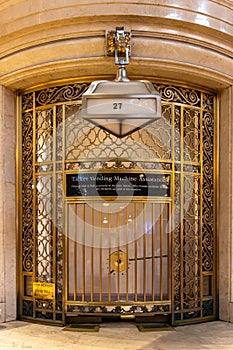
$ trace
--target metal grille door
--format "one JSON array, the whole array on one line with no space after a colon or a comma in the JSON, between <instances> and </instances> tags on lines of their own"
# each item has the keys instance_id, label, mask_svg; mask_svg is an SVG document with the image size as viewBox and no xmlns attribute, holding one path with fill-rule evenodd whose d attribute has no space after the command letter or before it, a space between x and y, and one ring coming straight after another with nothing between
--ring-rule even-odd
<instances>
[{"instance_id":1,"label":"metal grille door","mask_svg":"<svg viewBox=\"0 0 233 350\"><path fill-rule=\"evenodd\" d=\"M142 305L150 309L157 304L171 305L170 264L170 254L169 203L142 203L133 202L125 208L124 202L111 205L111 201L102 204L74 203L68 204L68 220L67 249L68 263L67 267L68 285L68 300L67 305L73 305L73 310L82 310L82 304L90 308L94 305L105 305L106 309L112 311L115 305L121 306L128 305L132 307L136 305Z\"/></svg>"},{"instance_id":2,"label":"metal grille door","mask_svg":"<svg viewBox=\"0 0 233 350\"><path fill-rule=\"evenodd\" d=\"M90 83L70 82L66 84L26 91L19 95L18 138L18 199L20 256L19 263L19 316L25 319L65 324L67 314L83 313L87 314L100 313L149 313L153 314L170 313L173 325L210 320L217 318L217 239L217 141L218 137L217 98L213 92L190 87L162 83L154 84L162 99L162 118L123 138L119 138L81 118L79 114L82 96ZM139 197L129 194L116 198L113 187L105 188L102 194L107 192L107 198L98 196L85 186L78 191L74 188L67 188L67 183L78 176L91 177L93 173L131 175L137 179L144 173L153 179L170 177L169 193L160 188L159 193L144 193L143 187L138 188L141 192Z\"/></svg>"}]
</instances>

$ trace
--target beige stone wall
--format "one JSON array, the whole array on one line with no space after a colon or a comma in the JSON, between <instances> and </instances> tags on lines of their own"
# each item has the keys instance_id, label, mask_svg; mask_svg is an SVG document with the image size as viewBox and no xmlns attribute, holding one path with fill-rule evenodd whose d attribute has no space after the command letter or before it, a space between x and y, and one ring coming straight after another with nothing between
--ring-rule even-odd
<instances>
[{"instance_id":1,"label":"beige stone wall","mask_svg":"<svg viewBox=\"0 0 233 350\"><path fill-rule=\"evenodd\" d=\"M16 266L16 220L15 173L15 156L16 152L15 131L15 112L15 96L11 91L0 85L0 167L1 171L0 182L0 322L14 320L16 317Z\"/></svg>"},{"instance_id":2,"label":"beige stone wall","mask_svg":"<svg viewBox=\"0 0 233 350\"><path fill-rule=\"evenodd\" d=\"M81 2L74 0L60 1L9 0L0 2L0 21L1 25L0 40L0 83L13 89L19 89L29 87L33 84L38 84L67 78L78 77L111 76L115 74L113 59L106 57L105 36L107 31L114 30L116 26L124 26L126 30L131 31L133 36L132 56L128 70L130 76L138 76L143 75L176 80L216 88L223 88L227 86L232 78L232 64L233 6L231 0L207 0L203 1L189 0L180 0L176 2L169 0L134 0L104 1L86 0Z\"/></svg>"},{"instance_id":3,"label":"beige stone wall","mask_svg":"<svg viewBox=\"0 0 233 350\"><path fill-rule=\"evenodd\" d=\"M233 60L233 5L232 0L158 0L131 0L105 1L87 0L83 1L71 0L10 0L6 1L0 0L0 85L0 161L1 168L0 183L0 305L1 311L0 320L9 320L15 317L15 272L16 268L15 251L15 190L14 175L15 161L14 96L8 89L15 90L28 88L40 84L52 83L69 78L75 78L95 80L100 77L111 78L115 75L116 69L113 58L106 57L106 33L111 30L115 30L116 26L124 26L125 30L132 32L132 53L127 74L132 78L138 77L169 80L174 82L194 84L202 87L211 88L219 92L221 105L219 121L220 129L219 213L218 232L219 236L220 308L220 319L233 321L233 259L232 242L233 236L232 219L233 205L232 154L233 150L232 131L232 108Z\"/></svg>"},{"instance_id":4,"label":"beige stone wall","mask_svg":"<svg viewBox=\"0 0 233 350\"><path fill-rule=\"evenodd\" d=\"M220 212L218 224L218 231L219 235L218 239L219 243L219 302L220 306L219 310L220 314L220 319L233 322L233 88L232 87L223 90L221 94L221 103L220 108L221 116L224 116L224 122L220 122L220 144L219 161L220 165L219 169L219 212Z\"/></svg>"}]
</instances>

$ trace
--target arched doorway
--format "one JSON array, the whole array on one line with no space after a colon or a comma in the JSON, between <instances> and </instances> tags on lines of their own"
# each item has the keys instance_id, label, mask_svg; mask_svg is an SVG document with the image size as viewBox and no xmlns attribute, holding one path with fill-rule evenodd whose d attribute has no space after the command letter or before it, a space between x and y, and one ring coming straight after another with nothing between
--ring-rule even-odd
<instances>
[{"instance_id":1,"label":"arched doorway","mask_svg":"<svg viewBox=\"0 0 233 350\"><path fill-rule=\"evenodd\" d=\"M20 98L19 156L21 160L21 185L19 190L21 259L20 270L20 317L51 322L65 323L67 318L77 315L169 315L173 324L213 319L217 317L216 302L216 234L215 230L216 206L216 140L217 135L216 120L216 98L213 93L188 87L157 83L155 88L162 94L164 118L122 139L116 137L97 127L93 127L79 117L79 111L82 93L86 90L88 83L74 83L23 93ZM75 187L77 180L87 185ZM146 178L146 194L142 183Z\"/></svg>"}]
</instances>

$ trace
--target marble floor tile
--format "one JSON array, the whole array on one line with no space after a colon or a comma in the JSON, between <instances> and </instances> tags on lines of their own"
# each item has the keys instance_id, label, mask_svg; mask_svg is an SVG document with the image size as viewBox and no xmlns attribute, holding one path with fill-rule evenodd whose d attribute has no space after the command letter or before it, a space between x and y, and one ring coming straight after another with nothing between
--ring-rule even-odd
<instances>
[{"instance_id":1,"label":"marble floor tile","mask_svg":"<svg viewBox=\"0 0 233 350\"><path fill-rule=\"evenodd\" d=\"M120 323L106 323L102 324L99 332L86 332L64 331L62 327L48 326L29 323L18 321L13 322L0 324L0 350L20 349L29 350L29 349L38 350L100 350L105 350L110 349L115 350L190 350L233 350L233 323L229 323L218 321L186 326L180 326L171 331L139 332L135 324L122 322Z\"/></svg>"}]
</instances>

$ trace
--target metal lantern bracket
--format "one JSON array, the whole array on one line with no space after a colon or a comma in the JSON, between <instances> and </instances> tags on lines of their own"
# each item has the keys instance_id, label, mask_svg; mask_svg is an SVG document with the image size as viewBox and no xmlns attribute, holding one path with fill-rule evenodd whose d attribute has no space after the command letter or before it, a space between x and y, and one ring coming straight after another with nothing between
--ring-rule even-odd
<instances>
[{"instance_id":1,"label":"metal lantern bracket","mask_svg":"<svg viewBox=\"0 0 233 350\"><path fill-rule=\"evenodd\" d=\"M116 31L111 31L107 33L107 56L110 56L115 57L115 64L120 65L127 65L129 62L129 58L131 54L131 33L129 32L125 32L123 27L116 27Z\"/></svg>"},{"instance_id":2,"label":"metal lantern bracket","mask_svg":"<svg viewBox=\"0 0 233 350\"><path fill-rule=\"evenodd\" d=\"M153 122L161 117L161 96L155 89L151 82L143 80L131 80L127 77L127 73L125 67L129 62L131 39L131 34L123 32L125 28L117 27L115 32L109 32L107 35L107 47L108 55L115 56L115 64L119 66L115 81L104 80L92 82L88 90L83 94L82 101L82 108L81 113L83 118L120 138L124 137L139 129L143 128L148 124Z\"/></svg>"}]
</instances>

